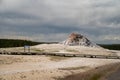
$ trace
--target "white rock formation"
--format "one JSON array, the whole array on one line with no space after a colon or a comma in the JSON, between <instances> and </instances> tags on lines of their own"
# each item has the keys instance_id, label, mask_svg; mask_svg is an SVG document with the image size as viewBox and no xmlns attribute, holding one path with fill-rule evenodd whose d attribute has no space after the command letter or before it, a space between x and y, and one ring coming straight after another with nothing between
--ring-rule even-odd
<instances>
[{"instance_id":1,"label":"white rock formation","mask_svg":"<svg viewBox=\"0 0 120 80\"><path fill-rule=\"evenodd\" d=\"M66 40L62 42L62 44L72 46L78 46L78 45L82 46L95 47L99 47L99 46L93 43L84 36L80 34L75 33L71 33L68 38L67 40L66 38Z\"/></svg>"}]
</instances>

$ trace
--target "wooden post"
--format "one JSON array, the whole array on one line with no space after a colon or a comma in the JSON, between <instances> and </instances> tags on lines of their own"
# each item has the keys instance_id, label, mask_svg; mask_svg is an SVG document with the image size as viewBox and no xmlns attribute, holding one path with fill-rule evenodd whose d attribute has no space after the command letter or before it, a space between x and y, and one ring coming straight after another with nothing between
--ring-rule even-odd
<instances>
[{"instance_id":1,"label":"wooden post","mask_svg":"<svg viewBox=\"0 0 120 80\"><path fill-rule=\"evenodd\" d=\"M25 51L25 45L24 47L24 53Z\"/></svg>"},{"instance_id":2,"label":"wooden post","mask_svg":"<svg viewBox=\"0 0 120 80\"><path fill-rule=\"evenodd\" d=\"M28 51L30 54L30 46L28 46Z\"/></svg>"}]
</instances>

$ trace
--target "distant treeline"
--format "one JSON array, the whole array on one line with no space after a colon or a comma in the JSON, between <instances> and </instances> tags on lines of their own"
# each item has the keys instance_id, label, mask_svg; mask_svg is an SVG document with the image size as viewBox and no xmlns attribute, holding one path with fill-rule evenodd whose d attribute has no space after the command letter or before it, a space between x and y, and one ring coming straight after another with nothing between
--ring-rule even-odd
<instances>
[{"instance_id":1,"label":"distant treeline","mask_svg":"<svg viewBox=\"0 0 120 80\"><path fill-rule=\"evenodd\" d=\"M120 50L120 44L97 44L100 46L107 49L114 50Z\"/></svg>"},{"instance_id":2,"label":"distant treeline","mask_svg":"<svg viewBox=\"0 0 120 80\"><path fill-rule=\"evenodd\" d=\"M47 43L48 44L53 43L51 42L36 42L28 40L24 40L12 39L0 39L0 48L14 47L22 47L26 45L33 46L34 45Z\"/></svg>"},{"instance_id":3,"label":"distant treeline","mask_svg":"<svg viewBox=\"0 0 120 80\"><path fill-rule=\"evenodd\" d=\"M34 45L41 44L39 42L35 42L27 40L23 40L13 39L0 39L0 48L13 47L20 47L26 45Z\"/></svg>"}]
</instances>

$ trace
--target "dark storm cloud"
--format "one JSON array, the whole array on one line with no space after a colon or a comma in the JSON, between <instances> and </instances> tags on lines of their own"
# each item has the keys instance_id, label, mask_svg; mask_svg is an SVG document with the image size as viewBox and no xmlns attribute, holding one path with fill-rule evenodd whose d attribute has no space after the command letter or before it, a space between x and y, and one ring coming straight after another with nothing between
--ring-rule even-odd
<instances>
[{"instance_id":1,"label":"dark storm cloud","mask_svg":"<svg viewBox=\"0 0 120 80\"><path fill-rule=\"evenodd\" d=\"M8 37L11 35L10 34L15 36L23 38L27 36L28 38L32 38L33 40L42 41L40 40L51 41L59 41L64 40L67 35L72 32L76 32L81 33L89 37L91 40L99 43L100 42L102 43L106 41L106 40L110 41L108 43L112 42L116 42L116 43L120 41L120 36L119 38L120 32L119 33L120 27L120 4L119 6L120 1L118 0L113 1L113 0L65 0L11 0L13 1L7 0L0 0L0 37ZM112 39L111 37L112 35Z\"/></svg>"}]
</instances>

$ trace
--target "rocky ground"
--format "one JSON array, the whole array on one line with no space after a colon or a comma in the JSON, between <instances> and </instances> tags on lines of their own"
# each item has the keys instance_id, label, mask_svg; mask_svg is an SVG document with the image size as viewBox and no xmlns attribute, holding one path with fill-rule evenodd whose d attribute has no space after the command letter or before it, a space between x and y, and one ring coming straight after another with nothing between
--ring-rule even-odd
<instances>
[{"instance_id":1,"label":"rocky ground","mask_svg":"<svg viewBox=\"0 0 120 80\"><path fill-rule=\"evenodd\" d=\"M31 56L15 55L0 55L0 80L55 80L60 78L64 78L66 76L75 74L97 68L99 66L115 63L116 63L120 62L120 60L107 59L98 59L82 58L68 58L62 57L46 56Z\"/></svg>"},{"instance_id":2,"label":"rocky ground","mask_svg":"<svg viewBox=\"0 0 120 80\"><path fill-rule=\"evenodd\" d=\"M92 69L96 69L97 67L106 65L113 64L117 63L120 64L120 60L118 59L95 59L89 58L71 57L64 57L52 56L34 55L2 55L1 53L0 58L0 80L57 80L61 79L67 76L76 74L81 73L88 71ZM101 48L95 47L76 46L72 46L60 44L43 44L41 45L31 46L31 52L47 52L62 53L87 54L104 55L113 55L120 56L120 51L113 51ZM24 50L24 48L22 47L18 47L14 48L1 48L0 51L3 52L23 52Z\"/></svg>"}]
</instances>

